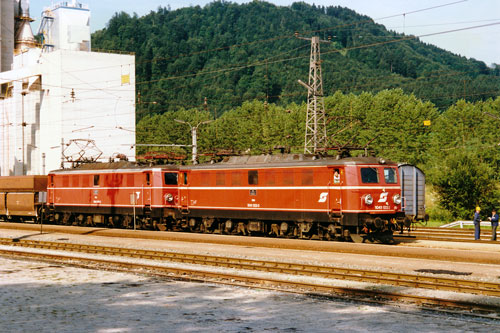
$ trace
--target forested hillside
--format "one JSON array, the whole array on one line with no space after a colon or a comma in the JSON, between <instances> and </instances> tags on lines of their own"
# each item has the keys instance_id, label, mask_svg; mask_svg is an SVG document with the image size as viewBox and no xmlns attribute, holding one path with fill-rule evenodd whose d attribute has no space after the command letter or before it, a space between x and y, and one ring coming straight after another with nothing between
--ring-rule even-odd
<instances>
[{"instance_id":1,"label":"forested hillside","mask_svg":"<svg viewBox=\"0 0 500 333\"><path fill-rule=\"evenodd\" d=\"M432 101L441 111L461 98L471 101L483 100L498 95L500 68L490 69L482 62L464 58L414 39L399 41L406 36L389 31L369 18L343 7L320 7L299 3L286 7L279 7L265 2L257 1L241 5L218 0L202 8L198 6L174 10L160 8L143 17L131 16L125 13L117 13L109 22L106 28L92 34L93 49L119 50L135 53L137 66L138 120L144 115L201 106L206 96L211 111L220 114L253 99L286 105L291 102L299 103L305 100L306 90L297 83L297 79L307 80L311 42L295 38L295 31L305 37L317 35L326 40L331 36L331 43L321 43L323 77L325 95L332 95L337 91L348 93L375 92L392 88L401 88L406 93L413 93L419 99Z\"/></svg>"}]
</instances>

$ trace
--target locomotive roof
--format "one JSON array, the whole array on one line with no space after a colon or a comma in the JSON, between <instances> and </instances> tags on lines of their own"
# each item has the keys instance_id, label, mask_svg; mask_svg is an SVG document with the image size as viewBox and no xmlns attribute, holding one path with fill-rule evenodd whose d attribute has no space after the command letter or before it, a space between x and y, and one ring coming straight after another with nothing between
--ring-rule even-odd
<instances>
[{"instance_id":1,"label":"locomotive roof","mask_svg":"<svg viewBox=\"0 0 500 333\"><path fill-rule=\"evenodd\" d=\"M369 164L395 164L394 162L375 157L352 157L339 159L333 158L316 158L312 155L296 154L280 154L276 155L266 155L244 156L233 156L219 163L211 164L203 164L186 166L182 166L183 169L207 169L230 168L248 168L279 167L302 166L325 166L330 165L335 166Z\"/></svg>"},{"instance_id":2,"label":"locomotive roof","mask_svg":"<svg viewBox=\"0 0 500 333\"><path fill-rule=\"evenodd\" d=\"M219 163L209 163L194 165L157 165L149 166L139 165L133 162L124 161L107 163L93 163L83 164L72 169L63 169L51 171L51 173L71 173L81 171L85 173L100 170L106 172L112 172L114 170L123 172L127 170L134 171L152 169L178 170L195 169L226 169L249 168L287 167L298 166L334 166L357 165L383 165L396 164L394 162L375 157L353 157L337 159L335 158L315 158L314 156L301 154L280 154L276 155L235 156L233 156Z\"/></svg>"},{"instance_id":3,"label":"locomotive roof","mask_svg":"<svg viewBox=\"0 0 500 333\"><path fill-rule=\"evenodd\" d=\"M86 163L78 166L71 169L61 169L52 171L49 173L58 173L73 172L82 171L89 172L87 171L107 170L111 171L116 170L122 171L129 170L135 171L139 170L152 169L169 169L176 170L180 167L177 165L158 165L150 166L140 165L134 162L124 161L119 162L101 163Z\"/></svg>"}]
</instances>

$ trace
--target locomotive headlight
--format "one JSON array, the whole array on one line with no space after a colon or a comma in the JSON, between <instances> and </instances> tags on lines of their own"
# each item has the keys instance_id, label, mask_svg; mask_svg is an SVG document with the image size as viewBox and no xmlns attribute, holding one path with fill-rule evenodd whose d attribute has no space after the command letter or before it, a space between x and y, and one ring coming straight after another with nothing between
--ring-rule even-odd
<instances>
[{"instance_id":1,"label":"locomotive headlight","mask_svg":"<svg viewBox=\"0 0 500 333\"><path fill-rule=\"evenodd\" d=\"M174 199L173 195L169 193L165 195L165 198L167 202L172 202Z\"/></svg>"},{"instance_id":2,"label":"locomotive headlight","mask_svg":"<svg viewBox=\"0 0 500 333\"><path fill-rule=\"evenodd\" d=\"M364 196L364 201L366 205L371 205L373 202L373 197L369 194L368 194Z\"/></svg>"},{"instance_id":3,"label":"locomotive headlight","mask_svg":"<svg viewBox=\"0 0 500 333\"><path fill-rule=\"evenodd\" d=\"M393 202L397 205L401 204L401 196L399 194L395 194L393 197Z\"/></svg>"}]
</instances>

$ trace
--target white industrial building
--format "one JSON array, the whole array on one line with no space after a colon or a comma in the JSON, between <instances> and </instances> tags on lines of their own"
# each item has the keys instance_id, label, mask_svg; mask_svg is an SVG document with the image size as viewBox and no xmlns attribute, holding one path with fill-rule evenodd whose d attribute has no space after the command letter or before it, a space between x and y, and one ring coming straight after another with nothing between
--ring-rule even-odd
<instances>
[{"instance_id":1,"label":"white industrial building","mask_svg":"<svg viewBox=\"0 0 500 333\"><path fill-rule=\"evenodd\" d=\"M43 44L36 47L29 23L28 0L2 0L0 16L1 37L0 110L0 175L46 174L51 170L60 168L62 161L68 167L71 161L108 160L117 156L135 159L135 57L131 55L90 52L90 12L87 6L75 1L55 3L43 11L39 32L43 37Z\"/></svg>"}]
</instances>

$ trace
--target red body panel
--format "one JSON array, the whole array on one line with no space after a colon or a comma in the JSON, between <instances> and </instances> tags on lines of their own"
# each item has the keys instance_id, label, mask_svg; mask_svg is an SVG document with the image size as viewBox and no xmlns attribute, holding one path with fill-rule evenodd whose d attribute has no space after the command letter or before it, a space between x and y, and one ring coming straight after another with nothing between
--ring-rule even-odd
<instances>
[{"instance_id":1,"label":"red body panel","mask_svg":"<svg viewBox=\"0 0 500 333\"><path fill-rule=\"evenodd\" d=\"M137 169L135 170L84 170L80 171L76 170L49 174L48 195L48 204L58 207L58 206L108 208L118 207L127 208L133 208L155 207L160 208L173 206L175 202L166 202L166 195L171 194L173 198L178 196L177 186L165 185L163 181L165 171L158 169Z\"/></svg>"},{"instance_id":2,"label":"red body panel","mask_svg":"<svg viewBox=\"0 0 500 333\"><path fill-rule=\"evenodd\" d=\"M397 166L370 166L379 172L379 184L365 184L361 182L359 165L350 165L343 167L334 167L340 171L340 181L336 184L333 178L334 168L329 166L309 166L289 168L219 169L212 170L202 169L191 169L189 173L189 185L179 187L188 199L189 209L239 210L254 211L281 211L335 213L393 213L400 210L400 205L395 205L392 201L392 197L400 192L400 186L397 180ZM396 183L390 184L386 183L382 174L384 168L393 168L396 175ZM369 193L374 199L374 203L367 206L361 197ZM252 172L258 174L258 182L249 183L249 176Z\"/></svg>"},{"instance_id":3,"label":"red body panel","mask_svg":"<svg viewBox=\"0 0 500 333\"><path fill-rule=\"evenodd\" d=\"M306 214L315 214L308 217L326 221L332 216L341 216L346 213L380 215L393 215L401 211L401 205L395 203L393 197L401 193L397 165L393 164L331 163L288 163L284 166L277 164L254 167L243 165L191 166L124 169L89 170L63 170L49 174L48 197L48 204L54 207L72 207L72 212L77 212L79 207L85 208L86 212L103 208L107 214L113 214L114 209L130 209L134 207L134 196L136 201L135 208L156 209L163 216L163 209L174 210L179 214L188 214L193 211L202 212L198 216L231 216L232 212L239 217L243 211L248 218L252 218L252 212L262 214L286 212L294 215L297 219L306 218ZM362 180L363 171L367 171L372 178L370 183ZM386 181L385 172L392 174L392 183ZM373 199L373 203L367 204L365 198L369 194ZM280 214L275 214L276 219L280 219Z\"/></svg>"}]
</instances>

